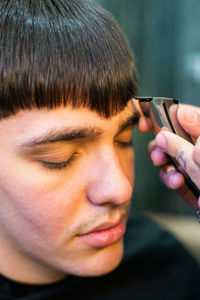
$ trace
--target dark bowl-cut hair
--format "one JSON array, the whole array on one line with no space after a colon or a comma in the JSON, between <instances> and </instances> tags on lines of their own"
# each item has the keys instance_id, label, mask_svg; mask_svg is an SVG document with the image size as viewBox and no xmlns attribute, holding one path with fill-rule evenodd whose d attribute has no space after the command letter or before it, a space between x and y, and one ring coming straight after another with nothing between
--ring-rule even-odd
<instances>
[{"instance_id":1,"label":"dark bowl-cut hair","mask_svg":"<svg viewBox=\"0 0 200 300\"><path fill-rule=\"evenodd\" d=\"M53 108L70 104L73 108L86 107L97 112L104 117L109 117L121 111L127 104L128 100L135 96L137 87L136 78L136 72L133 57L128 43L113 17L106 11L94 3L86 0L0 0L0 118L5 118L14 115L20 110L35 108Z\"/></svg>"}]
</instances>

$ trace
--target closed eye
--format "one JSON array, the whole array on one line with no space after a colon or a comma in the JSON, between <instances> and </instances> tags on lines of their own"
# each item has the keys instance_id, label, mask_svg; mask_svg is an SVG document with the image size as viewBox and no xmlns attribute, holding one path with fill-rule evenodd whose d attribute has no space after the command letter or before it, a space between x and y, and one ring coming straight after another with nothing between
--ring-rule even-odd
<instances>
[{"instance_id":1,"label":"closed eye","mask_svg":"<svg viewBox=\"0 0 200 300\"><path fill-rule=\"evenodd\" d=\"M119 147L124 148L132 147L133 145L133 141L131 140L127 142L117 141L114 143L117 144Z\"/></svg>"},{"instance_id":2,"label":"closed eye","mask_svg":"<svg viewBox=\"0 0 200 300\"><path fill-rule=\"evenodd\" d=\"M43 165L42 166L50 170L59 170L69 167L75 159L77 155L77 153L74 153L67 161L59 162L49 162L40 160L39 162Z\"/></svg>"},{"instance_id":3,"label":"closed eye","mask_svg":"<svg viewBox=\"0 0 200 300\"><path fill-rule=\"evenodd\" d=\"M133 130L135 126L131 126L129 127L124 130L119 134L116 137L114 141L115 145L116 145L122 148L126 148L131 147L133 146L133 142L132 138L133 134Z\"/></svg>"}]
</instances>

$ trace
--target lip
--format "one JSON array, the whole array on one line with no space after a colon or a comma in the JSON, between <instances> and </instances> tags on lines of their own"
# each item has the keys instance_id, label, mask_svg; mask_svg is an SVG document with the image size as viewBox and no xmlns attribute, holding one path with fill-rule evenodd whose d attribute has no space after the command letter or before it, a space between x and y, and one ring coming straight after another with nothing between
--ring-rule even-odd
<instances>
[{"instance_id":1,"label":"lip","mask_svg":"<svg viewBox=\"0 0 200 300\"><path fill-rule=\"evenodd\" d=\"M116 242L122 238L125 233L126 229L126 225L124 221L120 219L120 221L116 223L112 223L110 222L104 223L94 228L89 232L85 234L79 236L79 239L84 243L88 245L93 247L100 248L108 246Z\"/></svg>"}]
</instances>

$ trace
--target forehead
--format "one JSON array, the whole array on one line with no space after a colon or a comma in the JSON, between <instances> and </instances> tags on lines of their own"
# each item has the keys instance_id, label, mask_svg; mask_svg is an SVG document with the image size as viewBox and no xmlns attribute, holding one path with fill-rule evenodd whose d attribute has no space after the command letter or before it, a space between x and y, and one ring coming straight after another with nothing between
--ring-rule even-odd
<instances>
[{"instance_id":1,"label":"forehead","mask_svg":"<svg viewBox=\"0 0 200 300\"><path fill-rule=\"evenodd\" d=\"M0 136L2 139L5 135L10 138L13 138L17 141L21 141L27 137L30 137L38 134L42 135L44 133L48 130L55 129L70 128L89 127L93 126L98 127L103 130L111 133L115 131L122 122L127 120L127 119L135 114L131 101L129 101L125 109L114 116L109 118L103 118L97 113L87 108L83 108L75 109L69 106L52 109L36 109L20 111L14 116L0 121Z\"/></svg>"}]
</instances>

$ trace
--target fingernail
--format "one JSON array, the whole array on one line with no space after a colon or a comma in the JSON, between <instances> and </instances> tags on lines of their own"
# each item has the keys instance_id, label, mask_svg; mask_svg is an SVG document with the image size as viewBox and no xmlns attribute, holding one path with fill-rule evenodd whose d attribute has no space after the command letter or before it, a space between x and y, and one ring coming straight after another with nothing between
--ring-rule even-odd
<instances>
[{"instance_id":1,"label":"fingernail","mask_svg":"<svg viewBox=\"0 0 200 300\"><path fill-rule=\"evenodd\" d=\"M155 142L158 147L164 150L166 149L166 139L163 134L159 133L156 137Z\"/></svg>"},{"instance_id":2,"label":"fingernail","mask_svg":"<svg viewBox=\"0 0 200 300\"><path fill-rule=\"evenodd\" d=\"M190 125L194 125L197 121L197 116L196 112L195 112L191 109L183 107L179 108L181 109L180 112L182 115L184 121Z\"/></svg>"}]
</instances>

